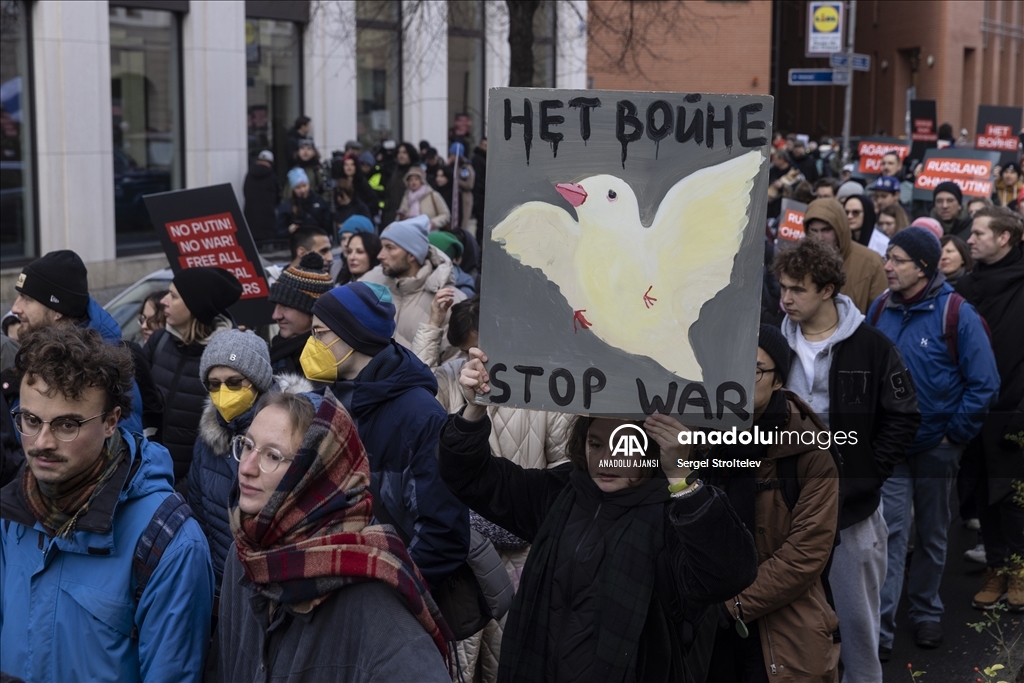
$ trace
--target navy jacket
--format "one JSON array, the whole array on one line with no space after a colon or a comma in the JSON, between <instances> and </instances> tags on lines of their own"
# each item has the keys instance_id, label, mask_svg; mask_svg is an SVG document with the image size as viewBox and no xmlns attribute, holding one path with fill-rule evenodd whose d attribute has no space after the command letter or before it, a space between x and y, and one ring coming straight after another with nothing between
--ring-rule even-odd
<instances>
[{"instance_id":1,"label":"navy jacket","mask_svg":"<svg viewBox=\"0 0 1024 683\"><path fill-rule=\"evenodd\" d=\"M369 458L372 493L410 540L409 553L430 587L434 588L466 560L470 543L469 510L449 490L439 476L437 450L440 431L448 416L436 399L437 385L434 375L411 351L392 341L391 345L381 352L352 380L339 381L333 385L332 392L352 415Z\"/></svg>"}]
</instances>

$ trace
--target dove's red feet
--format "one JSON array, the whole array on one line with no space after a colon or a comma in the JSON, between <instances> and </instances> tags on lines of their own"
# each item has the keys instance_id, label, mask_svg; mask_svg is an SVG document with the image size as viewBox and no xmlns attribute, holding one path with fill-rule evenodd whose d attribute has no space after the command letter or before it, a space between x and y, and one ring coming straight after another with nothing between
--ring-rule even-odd
<instances>
[{"instance_id":1,"label":"dove's red feet","mask_svg":"<svg viewBox=\"0 0 1024 683\"><path fill-rule=\"evenodd\" d=\"M578 332L577 322L581 328L585 330L593 325L587 320L583 314L587 309L575 310L573 322L574 328L574 333Z\"/></svg>"},{"instance_id":2,"label":"dove's red feet","mask_svg":"<svg viewBox=\"0 0 1024 683\"><path fill-rule=\"evenodd\" d=\"M647 292L643 295L643 300L647 308L651 308L657 299L649 296L650 293L653 288L653 285L648 288Z\"/></svg>"}]
</instances>

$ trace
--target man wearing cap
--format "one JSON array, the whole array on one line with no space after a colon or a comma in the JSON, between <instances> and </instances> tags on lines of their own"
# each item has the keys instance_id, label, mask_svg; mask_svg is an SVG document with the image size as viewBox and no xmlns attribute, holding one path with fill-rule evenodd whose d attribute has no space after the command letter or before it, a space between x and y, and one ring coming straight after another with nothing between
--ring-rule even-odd
<instances>
[{"instance_id":1,"label":"man wearing cap","mask_svg":"<svg viewBox=\"0 0 1024 683\"><path fill-rule=\"evenodd\" d=\"M907 460L897 465L892 477L883 485L883 512L888 529L888 565L883 589L880 648L891 648L896 630L895 616L902 589L913 505L918 539L909 573L908 592L916 645L923 648L937 648L944 639L940 622L944 608L938 592L946 560L947 532L951 519L949 500L964 447L978 432L999 387L999 374L985 328L973 306L953 297L953 290L937 267L941 254L940 240L923 228L909 227L891 237L885 267L889 291L874 302L866 318L894 342L902 354L916 388L922 420L914 440L907 451ZM957 329L946 329L952 322ZM956 335L954 344L947 338Z\"/></svg>"},{"instance_id":2,"label":"man wearing cap","mask_svg":"<svg viewBox=\"0 0 1024 683\"><path fill-rule=\"evenodd\" d=\"M868 189L871 193L872 199L874 203L876 214L886 207L899 204L900 192L900 182L898 178L890 176L882 176L878 177Z\"/></svg>"},{"instance_id":3,"label":"man wearing cap","mask_svg":"<svg viewBox=\"0 0 1024 683\"><path fill-rule=\"evenodd\" d=\"M390 291L396 310L396 339L409 349L420 323L427 322L430 316L431 302L438 291L444 287L456 287L455 274L451 260L440 250L429 243L429 219L422 215L407 220L393 222L381 235L382 248L378 257L380 264L364 275L360 281L386 285ZM466 298L462 291L456 290L453 303L458 303ZM448 360L449 344L442 351L443 360Z\"/></svg>"},{"instance_id":4,"label":"man wearing cap","mask_svg":"<svg viewBox=\"0 0 1024 683\"><path fill-rule=\"evenodd\" d=\"M245 178L243 187L244 205L244 216L257 246L272 242L275 236L275 212L280 191L280 186L277 174L274 169L274 156L270 150L263 150L259 154L255 162L251 165Z\"/></svg>"},{"instance_id":5,"label":"man wearing cap","mask_svg":"<svg viewBox=\"0 0 1024 683\"><path fill-rule=\"evenodd\" d=\"M933 192L933 208L930 215L942 225L945 234L954 234L966 242L970 236L971 219L965 215L962 191L958 183L947 181L937 185Z\"/></svg>"},{"instance_id":6,"label":"man wearing cap","mask_svg":"<svg viewBox=\"0 0 1024 683\"><path fill-rule=\"evenodd\" d=\"M450 258L453 265L454 286L463 292L468 299L477 294L474 278L461 269L461 264L463 260L464 246L458 237L450 231L436 231L429 234L428 239L430 245L437 248Z\"/></svg>"},{"instance_id":7,"label":"man wearing cap","mask_svg":"<svg viewBox=\"0 0 1024 683\"><path fill-rule=\"evenodd\" d=\"M270 289L269 301L274 305L273 320L279 327L279 334L271 340L270 355L271 365L274 373L287 372L301 374L300 356L310 335L313 305L319 297L333 287L333 282L329 274L325 272L323 259L315 251L304 255L297 265L292 265L285 269Z\"/></svg>"},{"instance_id":8,"label":"man wearing cap","mask_svg":"<svg viewBox=\"0 0 1024 683\"><path fill-rule=\"evenodd\" d=\"M855 438L835 443L843 462L843 499L839 516L841 535L828 576L842 633L842 657L845 683L880 682L882 678L879 656L880 593L886 574L888 532L880 505L882 483L891 475L896 464L902 461L921 419L913 386L898 350L886 336L864 322L864 317L848 296L837 293L844 283L843 263L837 252L816 240L804 240L776 255L773 268L782 288L781 303L787 314L780 328L796 358L785 385L811 407L834 434L856 434Z\"/></svg>"},{"instance_id":9,"label":"man wearing cap","mask_svg":"<svg viewBox=\"0 0 1024 683\"><path fill-rule=\"evenodd\" d=\"M392 520L408 542L410 554L431 588L435 588L466 559L470 541L468 509L455 498L439 477L436 450L439 433L448 415L435 399L437 383L432 372L407 349L394 342L395 310L388 287L373 283L356 282L337 287L320 297L313 306L313 331L300 360L307 379L331 384L330 390L353 416L370 461L375 514L380 519Z\"/></svg>"},{"instance_id":10,"label":"man wearing cap","mask_svg":"<svg viewBox=\"0 0 1024 683\"><path fill-rule=\"evenodd\" d=\"M142 351L135 343L122 342L120 325L88 294L87 268L78 254L70 250L60 250L49 253L25 266L16 283L17 296L11 310L20 320L19 338L23 339L31 332L45 327L68 324L97 330L107 343L128 346L136 360L136 367ZM132 412L121 426L132 432L138 433L159 427L162 402L146 366L137 367L133 384ZM13 409L17 407L17 386L6 380L4 390Z\"/></svg>"},{"instance_id":11,"label":"man wearing cap","mask_svg":"<svg viewBox=\"0 0 1024 683\"><path fill-rule=\"evenodd\" d=\"M850 297L857 309L863 313L874 299L885 290L885 276L879 256L863 245L853 241L844 207L835 199L816 199L809 205L804 218L804 225L807 237L813 239L819 239L837 249L842 257L846 281L840 292Z\"/></svg>"}]
</instances>

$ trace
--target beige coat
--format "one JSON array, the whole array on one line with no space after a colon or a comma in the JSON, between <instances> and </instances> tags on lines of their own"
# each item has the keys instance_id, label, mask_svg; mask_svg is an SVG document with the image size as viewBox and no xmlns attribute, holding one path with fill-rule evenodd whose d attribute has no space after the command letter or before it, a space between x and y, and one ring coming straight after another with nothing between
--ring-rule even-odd
<instances>
[{"instance_id":1,"label":"beige coat","mask_svg":"<svg viewBox=\"0 0 1024 683\"><path fill-rule=\"evenodd\" d=\"M420 210L422 215L426 215L430 220L431 231L439 230L448 226L451 220L451 216L447 205L444 199L436 190L430 189L426 195L420 200ZM409 218L408 190L402 200L397 216L400 221Z\"/></svg>"},{"instance_id":2,"label":"beige coat","mask_svg":"<svg viewBox=\"0 0 1024 683\"><path fill-rule=\"evenodd\" d=\"M846 282L840 292L850 297L861 313L866 313L872 302L887 289L887 282L883 266L884 262L878 254L859 243L853 241L843 206L835 199L816 199L810 203L804 217L805 226L813 219L822 220L829 224L836 233L839 250L843 259L843 269L846 276Z\"/></svg>"},{"instance_id":3,"label":"beige coat","mask_svg":"<svg viewBox=\"0 0 1024 683\"><path fill-rule=\"evenodd\" d=\"M438 290L449 286L455 290L454 304L466 299L465 294L455 287L453 267L449 257L434 246L430 246L424 263L414 277L393 278L384 275L380 264L361 277L360 281L381 284L389 287L396 310L396 328L395 339L404 346L411 349L419 324L429 322L431 303ZM444 340L442 353L446 352L449 346ZM447 317L443 329L447 327Z\"/></svg>"}]
</instances>

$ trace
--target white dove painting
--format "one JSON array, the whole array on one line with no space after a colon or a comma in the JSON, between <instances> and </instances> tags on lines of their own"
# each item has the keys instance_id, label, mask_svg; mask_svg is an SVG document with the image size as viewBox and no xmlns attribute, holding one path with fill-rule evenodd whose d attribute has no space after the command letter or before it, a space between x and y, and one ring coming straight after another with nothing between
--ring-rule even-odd
<instances>
[{"instance_id":1,"label":"white dove painting","mask_svg":"<svg viewBox=\"0 0 1024 683\"><path fill-rule=\"evenodd\" d=\"M650 227L642 226L637 197L629 183L611 174L592 175L575 182L557 182L554 189L574 207L576 218L560 207L543 201L531 201L515 207L494 227L490 238L521 264L541 271L559 290L574 312L571 322L577 335L592 334L607 344L629 353L651 358L669 372L685 379L703 381L704 375L687 336L703 305L729 284L735 258L748 223L752 187L764 163L764 154L756 149L682 177L663 197Z\"/></svg>"}]
</instances>

